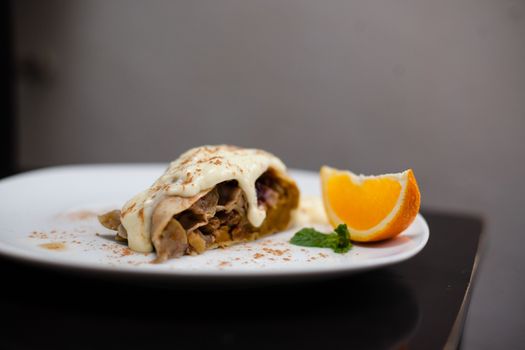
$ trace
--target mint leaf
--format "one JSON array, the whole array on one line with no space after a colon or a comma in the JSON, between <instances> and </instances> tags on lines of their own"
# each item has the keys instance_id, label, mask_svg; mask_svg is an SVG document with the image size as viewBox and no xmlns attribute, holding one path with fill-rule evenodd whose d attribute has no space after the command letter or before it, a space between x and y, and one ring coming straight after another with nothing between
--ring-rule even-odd
<instances>
[{"instance_id":1,"label":"mint leaf","mask_svg":"<svg viewBox=\"0 0 525 350\"><path fill-rule=\"evenodd\" d=\"M334 232L327 234L322 233L312 228L304 228L297 232L295 234L289 242L295 245L308 247L331 248L337 253L345 253L349 251L352 246L350 239L350 235L346 226L343 224L337 227Z\"/></svg>"},{"instance_id":2,"label":"mint leaf","mask_svg":"<svg viewBox=\"0 0 525 350\"><path fill-rule=\"evenodd\" d=\"M337 226L335 230L334 230L338 237L338 242L337 246L334 250L335 252L340 253L345 253L349 251L351 249L352 245L350 241L350 234L346 225L347 224L341 224Z\"/></svg>"},{"instance_id":3,"label":"mint leaf","mask_svg":"<svg viewBox=\"0 0 525 350\"><path fill-rule=\"evenodd\" d=\"M327 240L328 236L322 233L317 231L313 228L304 228L297 232L296 232L294 236L290 241L293 244L301 246L314 247L325 247L327 244Z\"/></svg>"}]
</instances>

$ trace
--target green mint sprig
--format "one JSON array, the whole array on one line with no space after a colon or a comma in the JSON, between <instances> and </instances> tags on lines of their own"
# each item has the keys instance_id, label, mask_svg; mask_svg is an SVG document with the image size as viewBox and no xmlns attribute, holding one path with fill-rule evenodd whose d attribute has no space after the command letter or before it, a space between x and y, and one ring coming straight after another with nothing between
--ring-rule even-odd
<instances>
[{"instance_id":1,"label":"green mint sprig","mask_svg":"<svg viewBox=\"0 0 525 350\"><path fill-rule=\"evenodd\" d=\"M334 231L328 234L322 233L312 228L304 228L297 232L295 234L290 241L291 244L307 247L330 248L334 250L334 252L342 254L347 252L352 248L352 244L350 240L350 234L347 228L346 224L341 224L336 227Z\"/></svg>"}]
</instances>

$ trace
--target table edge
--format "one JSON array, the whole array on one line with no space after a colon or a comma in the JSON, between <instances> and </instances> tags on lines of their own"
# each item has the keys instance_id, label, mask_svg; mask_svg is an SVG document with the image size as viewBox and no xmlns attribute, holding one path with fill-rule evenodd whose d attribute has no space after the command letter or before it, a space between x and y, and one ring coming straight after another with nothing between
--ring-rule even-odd
<instances>
[{"instance_id":1,"label":"table edge","mask_svg":"<svg viewBox=\"0 0 525 350\"><path fill-rule=\"evenodd\" d=\"M478 217L477 219L480 223L480 233L478 241L476 253L466 291L459 310L448 338L443 348L445 350L455 350L459 348L460 342L463 332L464 325L465 323L472 294L472 286L477 278L479 265L481 259L481 255L484 255L484 251L486 246L486 235L484 232L484 220Z\"/></svg>"}]
</instances>

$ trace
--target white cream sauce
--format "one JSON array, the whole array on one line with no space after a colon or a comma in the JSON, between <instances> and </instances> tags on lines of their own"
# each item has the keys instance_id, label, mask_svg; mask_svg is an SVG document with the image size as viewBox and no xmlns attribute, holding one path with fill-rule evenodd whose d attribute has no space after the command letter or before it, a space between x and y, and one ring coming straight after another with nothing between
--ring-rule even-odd
<instances>
[{"instance_id":1,"label":"white cream sauce","mask_svg":"<svg viewBox=\"0 0 525 350\"><path fill-rule=\"evenodd\" d=\"M298 227L302 227L310 225L329 225L328 220L325 211L322 199L320 196L310 196L301 196L299 206L293 213L292 220L293 225Z\"/></svg>"},{"instance_id":2,"label":"white cream sauce","mask_svg":"<svg viewBox=\"0 0 525 350\"><path fill-rule=\"evenodd\" d=\"M121 222L127 231L129 248L143 253L152 251L151 238L151 220L154 209L161 200L167 196L193 197L202 191L211 189L220 182L231 180L236 180L246 196L248 207L247 217L251 224L256 227L260 226L266 217L264 209L258 207L255 180L271 167L279 173L285 173L286 167L280 159L265 151L254 149L244 149L226 145L204 146L191 149L172 162L162 176L148 189L140 193L126 203L122 209Z\"/></svg>"}]
</instances>

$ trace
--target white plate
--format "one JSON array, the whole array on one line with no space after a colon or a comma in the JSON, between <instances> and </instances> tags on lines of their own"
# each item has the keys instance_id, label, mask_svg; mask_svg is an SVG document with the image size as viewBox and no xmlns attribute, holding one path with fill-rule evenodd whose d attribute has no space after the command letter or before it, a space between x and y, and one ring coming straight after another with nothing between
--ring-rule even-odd
<instances>
[{"instance_id":1,"label":"white plate","mask_svg":"<svg viewBox=\"0 0 525 350\"><path fill-rule=\"evenodd\" d=\"M117 273L127 275L154 275L169 279L245 278L311 277L337 273L350 273L397 263L412 257L424 247L429 237L429 228L420 214L411 226L395 239L370 245L356 245L348 254L337 254L328 249L298 247L287 243L296 230L285 231L264 239L223 249L212 250L198 256L187 256L160 264L149 264L154 256L135 253L113 240L114 233L98 225L95 214L121 207L125 200L148 186L163 172L165 165L91 165L48 168L17 175L0 181L0 253L27 261L53 265L62 268L79 268L85 271ZM296 179L303 194L316 195L320 194L318 173L297 170L290 173ZM329 227L317 226L321 230L330 231Z\"/></svg>"}]
</instances>

